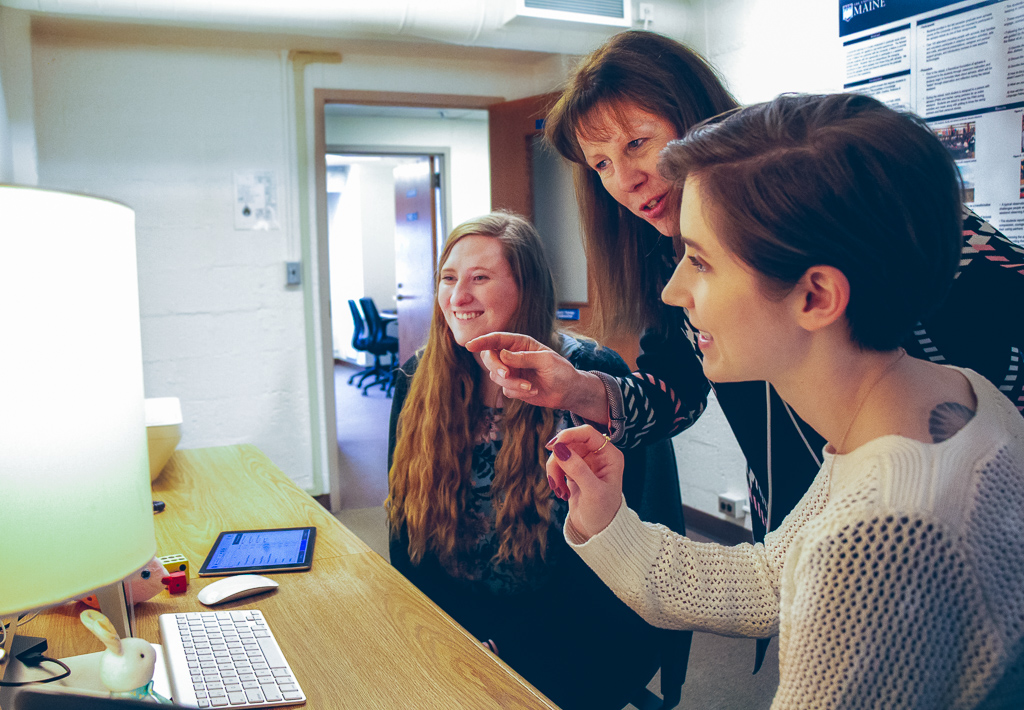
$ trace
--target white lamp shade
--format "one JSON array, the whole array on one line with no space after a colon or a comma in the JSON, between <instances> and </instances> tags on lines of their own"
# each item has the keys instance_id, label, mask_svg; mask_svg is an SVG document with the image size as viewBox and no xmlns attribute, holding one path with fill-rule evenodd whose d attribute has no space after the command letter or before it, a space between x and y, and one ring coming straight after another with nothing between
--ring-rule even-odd
<instances>
[{"instance_id":1,"label":"white lamp shade","mask_svg":"<svg viewBox=\"0 0 1024 710\"><path fill-rule=\"evenodd\" d=\"M44 607L80 596L128 576L155 556L155 543L146 436L134 223L134 212L125 206L102 199L24 187L0 186L0 397L0 616Z\"/></svg>"}]
</instances>

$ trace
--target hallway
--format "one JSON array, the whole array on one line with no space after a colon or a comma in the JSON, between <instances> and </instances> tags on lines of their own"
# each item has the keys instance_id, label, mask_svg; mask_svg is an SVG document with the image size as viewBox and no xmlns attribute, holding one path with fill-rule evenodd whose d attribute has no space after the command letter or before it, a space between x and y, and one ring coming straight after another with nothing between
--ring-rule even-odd
<instances>
[{"instance_id":1,"label":"hallway","mask_svg":"<svg viewBox=\"0 0 1024 710\"><path fill-rule=\"evenodd\" d=\"M392 400L378 387L371 388L367 396L363 396L361 390L347 383L348 378L361 369L354 365L336 362L334 371L341 494L341 506L342 510L381 506L387 494L387 451L388 425Z\"/></svg>"}]
</instances>

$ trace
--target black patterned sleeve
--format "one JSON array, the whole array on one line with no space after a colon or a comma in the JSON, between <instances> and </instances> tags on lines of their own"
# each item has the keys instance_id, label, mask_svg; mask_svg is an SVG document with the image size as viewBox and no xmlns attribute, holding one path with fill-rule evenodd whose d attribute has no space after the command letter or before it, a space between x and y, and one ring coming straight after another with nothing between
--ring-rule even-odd
<instances>
[{"instance_id":1,"label":"black patterned sleeve","mask_svg":"<svg viewBox=\"0 0 1024 710\"><path fill-rule=\"evenodd\" d=\"M1011 400L1018 410L1024 413L1024 380L1021 376L1022 352L1024 348L1024 317L1020 314L1024 300L1024 247L1011 241L969 209L965 208L963 228L964 241L958 272L948 295L940 307L917 326L903 344L910 354L930 361L973 369L991 382Z\"/></svg>"},{"instance_id":2,"label":"black patterned sleeve","mask_svg":"<svg viewBox=\"0 0 1024 710\"><path fill-rule=\"evenodd\" d=\"M641 354L637 360L637 371L629 378L622 378L620 385L625 423L620 448L630 448L672 437L693 425L705 408L710 386L685 330L674 322L665 333L648 331L640 340Z\"/></svg>"},{"instance_id":3,"label":"black patterned sleeve","mask_svg":"<svg viewBox=\"0 0 1024 710\"><path fill-rule=\"evenodd\" d=\"M671 309L668 327L646 331L640 342L641 353L637 360L637 371L627 376L613 376L600 372L595 372L604 382L609 404L610 421L608 432L612 442L622 450L656 442L674 436L692 425L704 410L710 387L689 338L680 323L687 324L677 309ZM575 424L585 423L583 419L573 415Z\"/></svg>"}]
</instances>

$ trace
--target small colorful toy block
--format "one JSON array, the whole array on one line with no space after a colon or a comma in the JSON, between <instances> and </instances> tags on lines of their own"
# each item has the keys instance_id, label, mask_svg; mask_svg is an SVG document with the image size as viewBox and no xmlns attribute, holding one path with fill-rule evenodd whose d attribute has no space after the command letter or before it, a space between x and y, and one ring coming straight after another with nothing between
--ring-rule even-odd
<instances>
[{"instance_id":1,"label":"small colorful toy block","mask_svg":"<svg viewBox=\"0 0 1024 710\"><path fill-rule=\"evenodd\" d=\"M188 560L181 554L170 554L172 555L160 556L157 559L162 563L169 575L175 572L184 572L186 577L190 577Z\"/></svg>"},{"instance_id":2,"label":"small colorful toy block","mask_svg":"<svg viewBox=\"0 0 1024 710\"><path fill-rule=\"evenodd\" d=\"M177 594L186 593L188 586L188 577L184 571L178 571L162 578L161 582L166 585L170 594Z\"/></svg>"}]
</instances>

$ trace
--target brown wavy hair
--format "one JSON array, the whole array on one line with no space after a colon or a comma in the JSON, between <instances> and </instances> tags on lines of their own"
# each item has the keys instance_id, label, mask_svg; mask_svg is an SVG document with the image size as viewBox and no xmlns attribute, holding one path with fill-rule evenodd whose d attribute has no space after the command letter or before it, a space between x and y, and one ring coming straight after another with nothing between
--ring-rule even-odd
<instances>
[{"instance_id":1,"label":"brown wavy hair","mask_svg":"<svg viewBox=\"0 0 1024 710\"><path fill-rule=\"evenodd\" d=\"M664 278L660 262L647 258L657 248L661 235L655 228L618 203L603 187L598 173L588 166L576 135L585 134L596 117L606 108L622 122L623 111L631 105L669 121L681 138L696 123L739 106L712 68L702 56L675 40L650 31L630 30L614 35L605 44L580 61L545 121L545 137L565 159L573 163L574 181L588 262L599 289L590 290L594 316L593 334L599 337L615 332L637 334L657 323Z\"/></svg>"},{"instance_id":2,"label":"brown wavy hair","mask_svg":"<svg viewBox=\"0 0 1024 710\"><path fill-rule=\"evenodd\" d=\"M471 474L472 455L483 410L481 379L487 376L469 352L457 344L436 299L439 268L435 274L435 298L428 338L400 414L386 505L391 536L397 538L403 526L407 529L410 561L418 564L429 550L453 576L462 576L459 560L473 531L464 513ZM554 411L512 399L504 403L503 443L496 460L492 489L499 545L495 561L514 560L519 565L544 556L552 514L552 499L543 466L547 455L544 445L555 431ZM538 234L528 221L512 213L496 212L462 223L449 234L438 263L443 266L457 242L471 234L498 239L518 287L521 302L506 330L529 335L557 350L558 336L555 330L555 295L551 271Z\"/></svg>"}]
</instances>

